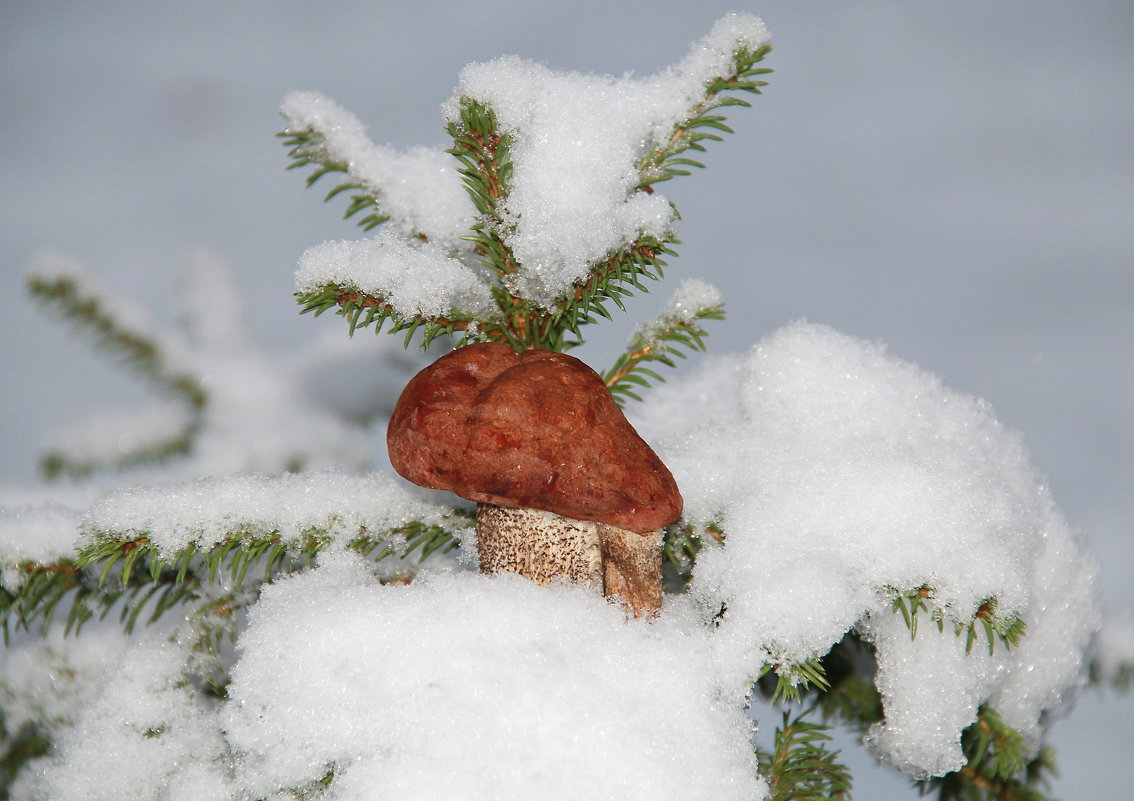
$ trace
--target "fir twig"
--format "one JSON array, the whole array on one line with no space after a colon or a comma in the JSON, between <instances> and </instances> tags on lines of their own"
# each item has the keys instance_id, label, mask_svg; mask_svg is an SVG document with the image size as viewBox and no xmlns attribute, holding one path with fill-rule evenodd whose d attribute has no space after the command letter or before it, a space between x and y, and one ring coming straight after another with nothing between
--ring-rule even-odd
<instances>
[{"instance_id":1,"label":"fir twig","mask_svg":"<svg viewBox=\"0 0 1134 801\"><path fill-rule=\"evenodd\" d=\"M921 795L936 794L938 801L1054 801L1048 794L1051 777L1055 775L1053 750L1044 747L1034 758L1029 758L1027 745L1020 734L1005 724L996 711L989 707L982 707L975 722L966 729L962 737L962 748L967 761L962 770L918 784Z\"/></svg>"},{"instance_id":2,"label":"fir twig","mask_svg":"<svg viewBox=\"0 0 1134 801\"><path fill-rule=\"evenodd\" d=\"M676 368L673 357L686 358L685 350L705 352L704 338L709 335L699 323L703 320L720 320L724 318L723 305L712 305L681 314L664 314L636 333L627 349L603 377L617 403L623 406L627 398L641 401L641 397L630 387L649 387L651 382L665 381L664 377L646 365L654 363Z\"/></svg>"},{"instance_id":3,"label":"fir twig","mask_svg":"<svg viewBox=\"0 0 1134 801\"><path fill-rule=\"evenodd\" d=\"M759 754L761 772L768 781L771 789L770 801L829 801L833 799L846 799L850 797L851 779L849 770L837 760L840 752L828 748L830 740L829 727L804 720L804 713L794 717L785 710L782 722L775 732L774 747L771 754Z\"/></svg>"},{"instance_id":4,"label":"fir twig","mask_svg":"<svg viewBox=\"0 0 1134 801\"><path fill-rule=\"evenodd\" d=\"M63 275L48 277L33 274L28 280L28 288L33 297L60 313L77 327L92 335L98 345L111 354L117 354L124 365L130 368L140 377L199 410L206 404L206 394L194 376L171 368L161 343L142 332L123 326L115 315L107 309L105 299L78 282L74 277Z\"/></svg>"},{"instance_id":5,"label":"fir twig","mask_svg":"<svg viewBox=\"0 0 1134 801\"><path fill-rule=\"evenodd\" d=\"M82 479L102 470L113 470L122 471L159 464L190 452L200 428L200 419L193 416L181 431L171 436L155 440L141 447L134 448L113 458L103 459L79 459L64 448L46 450L40 457L40 470L48 480L63 477Z\"/></svg>"},{"instance_id":6,"label":"fir twig","mask_svg":"<svg viewBox=\"0 0 1134 801\"><path fill-rule=\"evenodd\" d=\"M651 191L654 184L691 173L688 168L704 168L704 163L681 155L689 150L705 152L705 141L722 141L721 133L732 133L732 129L726 125L724 115L714 112L729 106L749 107L750 103L735 94L742 92L759 95L766 82L756 78L773 70L756 67L772 49L768 44L752 50L742 47L733 54L734 72L727 76L718 76L706 83L704 98L691 109L688 118L675 126L670 136L643 157L640 163L640 190Z\"/></svg>"},{"instance_id":7,"label":"fir twig","mask_svg":"<svg viewBox=\"0 0 1134 801\"><path fill-rule=\"evenodd\" d=\"M306 178L306 184L309 188L326 175L339 174L346 176L328 192L323 200L328 201L344 193L350 193L348 205L343 219L349 219L364 212L355 222L366 232L391 219L381 211L379 191L351 177L348 163L332 155L326 148L324 135L311 128L285 130L276 135L281 138L291 160L286 169L292 170L312 166L315 170Z\"/></svg>"},{"instance_id":8,"label":"fir twig","mask_svg":"<svg viewBox=\"0 0 1134 801\"><path fill-rule=\"evenodd\" d=\"M667 591L677 593L684 591L691 579L697 555L708 538L720 544L724 542L725 536L719 524L711 523L697 530L690 524L670 526L665 530L663 540L663 561L664 581Z\"/></svg>"},{"instance_id":9,"label":"fir twig","mask_svg":"<svg viewBox=\"0 0 1134 801\"><path fill-rule=\"evenodd\" d=\"M192 543L172 554L161 554L146 536L118 536L106 531L74 558L47 565L28 563L20 566L17 586L0 590L0 617L6 638L13 626L26 629L37 623L45 630L54 618L57 607L68 604L67 632L76 631L96 613L102 618L117 605L122 626L129 632L141 619L151 624L171 609L200 599L205 586L223 581L234 594L239 588L253 588L277 575L309 567L317 553L331 542L328 534L314 528L295 541L282 542L276 535L236 531L206 550ZM458 545L455 535L442 526L413 522L387 532L361 532L348 546L376 562L395 554L407 560L415 555L419 563L436 553L447 553Z\"/></svg>"},{"instance_id":10,"label":"fir twig","mask_svg":"<svg viewBox=\"0 0 1134 801\"><path fill-rule=\"evenodd\" d=\"M827 692L831 687L826 677L825 668L821 657L813 657L801 662L781 662L764 664L757 676L757 682L774 672L776 676L776 684L771 697L771 703L775 704L782 700L792 703L802 703L803 694L812 687L821 692Z\"/></svg>"},{"instance_id":11,"label":"fir twig","mask_svg":"<svg viewBox=\"0 0 1134 801\"><path fill-rule=\"evenodd\" d=\"M1027 629L1025 622L1014 611L1006 614L1000 612L998 599L994 598L984 599L970 619L960 619L953 616L945 609L933 604L934 592L930 586L924 585L910 590L898 590L889 586L885 591L892 595L892 609L896 614L900 614L910 631L911 639L917 636L921 612L926 612L939 631L943 631L947 622L951 623L955 635L965 637L966 654L970 652L982 632L990 655L994 653L995 644L998 640L1007 648L1017 647Z\"/></svg>"},{"instance_id":12,"label":"fir twig","mask_svg":"<svg viewBox=\"0 0 1134 801\"><path fill-rule=\"evenodd\" d=\"M312 313L317 316L331 309L348 321L350 335L361 329L372 327L377 334L390 322L387 332L392 334L405 332L405 344L407 348L414 335L420 332L422 336L421 346L426 349L434 339L444 336L451 337L467 330L477 322L473 316L452 310L448 316L427 317L419 315L408 317L400 315L381 297L367 294L354 287L341 285L328 285L319 290L295 294L303 313ZM500 338L492 334L494 328L490 327L480 332L483 337L491 339Z\"/></svg>"}]
</instances>

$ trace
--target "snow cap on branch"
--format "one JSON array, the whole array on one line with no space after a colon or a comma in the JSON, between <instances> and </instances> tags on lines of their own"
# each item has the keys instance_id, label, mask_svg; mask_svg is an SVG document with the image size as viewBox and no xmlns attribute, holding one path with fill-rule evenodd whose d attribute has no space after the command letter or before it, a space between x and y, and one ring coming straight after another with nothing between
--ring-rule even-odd
<instances>
[{"instance_id":1,"label":"snow cap on branch","mask_svg":"<svg viewBox=\"0 0 1134 801\"><path fill-rule=\"evenodd\" d=\"M292 542L313 531L345 544L365 531L377 533L415 521L427 524L441 524L445 510L412 494L389 473L354 476L336 472L318 472L270 477L255 475L235 475L161 487L136 488L119 491L99 501L83 517L82 528L90 536L112 531L116 537L146 536L164 556L170 556L193 543L203 551L221 542L228 534L236 532L265 536L276 533L282 542Z\"/></svg>"},{"instance_id":2,"label":"snow cap on branch","mask_svg":"<svg viewBox=\"0 0 1134 801\"><path fill-rule=\"evenodd\" d=\"M704 97L705 85L715 77L731 74L733 54L739 49L753 50L768 43L769 33L758 17L733 14L724 17L678 64L651 77L609 77L557 72L534 62L512 56L469 65L462 72L456 93L446 106L446 117L457 120L460 98L472 98L494 109L500 128L512 135L512 186L506 202L505 216L514 230L505 238L523 268L508 279L513 293L548 307L609 253L646 236L662 238L673 220L673 208L663 195L638 192L641 159L654 147L664 142Z\"/></svg>"},{"instance_id":3,"label":"snow cap on branch","mask_svg":"<svg viewBox=\"0 0 1134 801\"><path fill-rule=\"evenodd\" d=\"M331 159L345 163L348 175L368 190L381 196L382 208L395 229L404 236L413 237L419 234L448 248L459 248L461 237L466 233L475 210L463 187L454 160L442 150L418 147L402 152L393 148L374 144L356 116L330 99L316 92L295 92L286 97L280 110L292 131L310 131L321 137L321 146Z\"/></svg>"},{"instance_id":4,"label":"snow cap on branch","mask_svg":"<svg viewBox=\"0 0 1134 801\"><path fill-rule=\"evenodd\" d=\"M464 263L447 255L439 246L429 243L411 243L389 229L370 239L358 241L330 241L310 249L302 257L296 277L297 292L313 292L329 284L354 288L366 294L382 298L398 315L408 319L418 315L431 317L447 315L455 309L473 315L486 314L492 309L492 297L487 285Z\"/></svg>"},{"instance_id":5,"label":"snow cap on branch","mask_svg":"<svg viewBox=\"0 0 1134 801\"><path fill-rule=\"evenodd\" d=\"M79 545L79 513L54 503L47 503L7 509L0 506L0 587L13 590L19 581L18 566L28 562L48 564L73 557Z\"/></svg>"},{"instance_id":6,"label":"snow cap on branch","mask_svg":"<svg viewBox=\"0 0 1134 801\"><path fill-rule=\"evenodd\" d=\"M1000 425L985 402L950 391L936 378L870 344L820 326L798 322L766 338L747 355L709 361L699 374L658 389L635 424L671 467L686 498L686 521L699 524L718 522L726 533L724 547L705 547L698 557L691 591L709 613L728 610L716 636L726 680L741 694L762 663L789 665L823 654L855 626L876 648L886 721L872 732L872 744L893 764L916 775L939 775L964 765L959 738L982 702L991 701L1008 723L1036 743L1040 716L1083 680L1084 652L1099 620L1095 562L1057 511L1019 436ZM928 594L916 638L892 607L896 594L925 587ZM991 656L983 622L1007 626L1018 617L1028 628L1017 648L996 642ZM967 626L975 623L977 639L966 656ZM681 413L704 398L698 415ZM939 632L930 615L940 614L945 631Z\"/></svg>"}]
</instances>

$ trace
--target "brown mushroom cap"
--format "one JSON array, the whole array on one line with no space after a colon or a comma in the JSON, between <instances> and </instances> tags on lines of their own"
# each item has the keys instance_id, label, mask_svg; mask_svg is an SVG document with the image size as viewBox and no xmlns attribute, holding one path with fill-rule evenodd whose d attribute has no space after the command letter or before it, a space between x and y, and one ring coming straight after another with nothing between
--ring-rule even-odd
<instances>
[{"instance_id":1,"label":"brown mushroom cap","mask_svg":"<svg viewBox=\"0 0 1134 801\"><path fill-rule=\"evenodd\" d=\"M517 353L503 343L469 344L442 357L413 377L399 398L388 427L387 442L392 465L399 474L420 486L447 490L471 501L544 510L575 519L603 522L636 532L654 531L679 519L684 504L671 473L624 417L599 375L575 357L542 349Z\"/></svg>"}]
</instances>

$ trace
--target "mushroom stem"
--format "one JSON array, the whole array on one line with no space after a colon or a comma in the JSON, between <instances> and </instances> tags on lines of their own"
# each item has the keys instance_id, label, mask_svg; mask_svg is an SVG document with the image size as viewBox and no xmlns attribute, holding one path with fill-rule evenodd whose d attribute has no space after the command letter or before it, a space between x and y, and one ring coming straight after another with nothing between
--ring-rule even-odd
<instances>
[{"instance_id":1,"label":"mushroom stem","mask_svg":"<svg viewBox=\"0 0 1134 801\"><path fill-rule=\"evenodd\" d=\"M477 503L477 548L482 572L490 573L502 570L516 573L542 585L547 585L560 578L602 591L605 597L620 601L636 617L657 615L662 599L662 531L639 533L598 522L577 520L537 509Z\"/></svg>"}]
</instances>

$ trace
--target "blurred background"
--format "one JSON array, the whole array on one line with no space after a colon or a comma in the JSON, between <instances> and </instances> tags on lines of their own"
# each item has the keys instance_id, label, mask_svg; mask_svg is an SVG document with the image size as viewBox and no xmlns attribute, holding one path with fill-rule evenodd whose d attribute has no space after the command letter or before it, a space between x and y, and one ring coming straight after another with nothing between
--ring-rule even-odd
<instances>
[{"instance_id":1,"label":"blurred background","mask_svg":"<svg viewBox=\"0 0 1134 801\"><path fill-rule=\"evenodd\" d=\"M712 351L740 351L788 321L804 317L889 346L891 352L943 377L948 386L986 398L1006 425L1023 431L1070 522L1088 535L1102 563L1104 600L1110 609L1134 607L1134 65L1134 5L1127 0L953 0L861 0L844 3L762 0L751 2L473 0L436 2L245 0L38 2L0 4L0 114L8 140L0 153L0 295L6 302L0 322L0 485L34 484L37 448L51 428L89 412L134 404L147 393L28 301L22 277L34 253L47 247L81 257L96 274L173 325L176 267L196 246L207 246L236 264L257 341L268 350L288 351L325 330L347 333L341 320L300 318L292 298L292 273L303 250L327 239L362 236L342 215L344 202L321 203L325 189L304 190L302 174L285 172L276 108L287 91L314 88L357 113L379 144L445 146L440 110L464 64L511 53L586 73L650 73L671 64L726 11L759 13L774 33L770 85L750 110L734 110L729 119L737 133L707 153L707 170L662 188L682 211L680 253L663 284L577 353L599 370L610 363L637 323L651 316L683 276L700 276L722 288L730 319L711 328ZM1065 800L1127 796L1134 739L1134 699L1091 690L1054 732L1062 775L1055 790ZM864 767L856 757L858 798L902 797L903 779Z\"/></svg>"}]
</instances>

